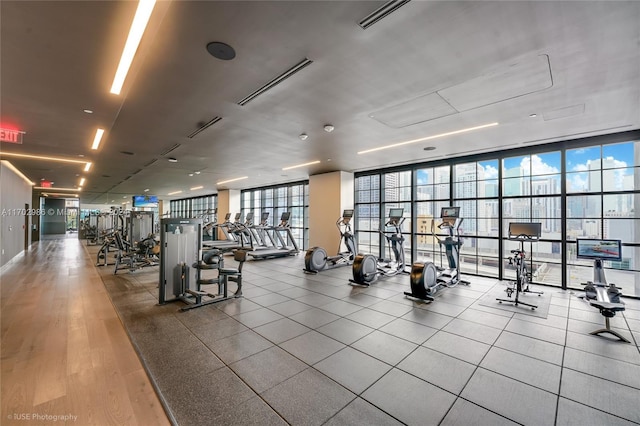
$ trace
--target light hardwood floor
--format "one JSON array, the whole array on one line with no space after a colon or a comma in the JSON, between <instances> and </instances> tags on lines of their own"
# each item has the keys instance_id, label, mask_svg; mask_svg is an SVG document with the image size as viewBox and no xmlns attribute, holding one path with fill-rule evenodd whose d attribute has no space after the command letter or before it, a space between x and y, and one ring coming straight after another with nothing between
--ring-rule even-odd
<instances>
[{"instance_id":1,"label":"light hardwood floor","mask_svg":"<svg viewBox=\"0 0 640 426\"><path fill-rule=\"evenodd\" d=\"M1 403L0 425L64 424L62 416L70 416L65 424L86 425L165 425L170 423L115 311L100 278L80 241L71 238L45 240L34 244L29 251L4 268L0 276L1 310Z\"/></svg>"}]
</instances>

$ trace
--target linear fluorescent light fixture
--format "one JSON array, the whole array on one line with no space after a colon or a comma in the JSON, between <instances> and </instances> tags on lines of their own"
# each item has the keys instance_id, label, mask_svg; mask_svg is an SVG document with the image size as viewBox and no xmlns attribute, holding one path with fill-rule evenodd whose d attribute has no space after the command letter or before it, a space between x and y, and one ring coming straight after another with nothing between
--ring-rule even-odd
<instances>
[{"instance_id":1,"label":"linear fluorescent light fixture","mask_svg":"<svg viewBox=\"0 0 640 426\"><path fill-rule=\"evenodd\" d=\"M122 54L111 88L110 93L119 95L138 47L147 25L156 2L155 0L140 0Z\"/></svg>"},{"instance_id":2,"label":"linear fluorescent light fixture","mask_svg":"<svg viewBox=\"0 0 640 426\"><path fill-rule=\"evenodd\" d=\"M98 148L99 146L102 138L104 134L104 129L98 128L95 135L91 148L93 150L99 149Z\"/></svg>"},{"instance_id":3,"label":"linear fluorescent light fixture","mask_svg":"<svg viewBox=\"0 0 640 426\"><path fill-rule=\"evenodd\" d=\"M69 163L84 164L92 164L85 161L87 160L80 160L70 159L55 157L44 156L13 153L4 152L0 151L0 156L8 156L12 157L32 159L50 161L65 162Z\"/></svg>"},{"instance_id":4,"label":"linear fluorescent light fixture","mask_svg":"<svg viewBox=\"0 0 640 426\"><path fill-rule=\"evenodd\" d=\"M78 186L81 187L83 186L85 182L85 178L83 178L85 177L81 178Z\"/></svg>"},{"instance_id":5,"label":"linear fluorescent light fixture","mask_svg":"<svg viewBox=\"0 0 640 426\"><path fill-rule=\"evenodd\" d=\"M357 152L359 154L364 154L383 150L405 145L416 143L448 136L469 132L486 128L495 126L499 124L498 122L491 123L482 125L449 132L439 134L417 139L401 142L393 144L370 149Z\"/></svg>"},{"instance_id":6,"label":"linear fluorescent light fixture","mask_svg":"<svg viewBox=\"0 0 640 426\"><path fill-rule=\"evenodd\" d=\"M183 192L182 190L178 190L180 191L176 191L168 193L169 196L179 194Z\"/></svg>"},{"instance_id":7,"label":"linear fluorescent light fixture","mask_svg":"<svg viewBox=\"0 0 640 426\"><path fill-rule=\"evenodd\" d=\"M198 186L190 188L191 191L200 190L198 189L203 189L203 186Z\"/></svg>"},{"instance_id":8,"label":"linear fluorescent light fixture","mask_svg":"<svg viewBox=\"0 0 640 426\"><path fill-rule=\"evenodd\" d=\"M402 6L409 2L411 0L391 0L386 3L363 19L358 23L362 29L366 29L398 9Z\"/></svg>"},{"instance_id":9,"label":"linear fluorescent light fixture","mask_svg":"<svg viewBox=\"0 0 640 426\"><path fill-rule=\"evenodd\" d=\"M315 160L317 161L313 161L305 163L287 167L282 168L283 171L289 170L293 169L307 166L320 163L320 160Z\"/></svg>"},{"instance_id":10,"label":"linear fluorescent light fixture","mask_svg":"<svg viewBox=\"0 0 640 426\"><path fill-rule=\"evenodd\" d=\"M202 125L197 129L189 135L186 137L190 138L194 138L197 135L222 119L222 117L218 116L217 116L212 119L206 123Z\"/></svg>"},{"instance_id":11,"label":"linear fluorescent light fixture","mask_svg":"<svg viewBox=\"0 0 640 426\"><path fill-rule=\"evenodd\" d=\"M81 188L73 188L53 187L47 187L35 186L34 189L54 190L59 191L80 191L83 189Z\"/></svg>"},{"instance_id":12,"label":"linear fluorescent light fixture","mask_svg":"<svg viewBox=\"0 0 640 426\"><path fill-rule=\"evenodd\" d=\"M91 162L87 162L85 165L84 170L86 172L88 172L90 169L92 165L92 163Z\"/></svg>"},{"instance_id":13,"label":"linear fluorescent light fixture","mask_svg":"<svg viewBox=\"0 0 640 426\"><path fill-rule=\"evenodd\" d=\"M2 160L1 163L18 175L30 185L34 187L35 183L25 176L20 170L16 168L13 164L6 160Z\"/></svg>"},{"instance_id":14,"label":"linear fluorescent light fixture","mask_svg":"<svg viewBox=\"0 0 640 426\"><path fill-rule=\"evenodd\" d=\"M72 196L76 197L80 196L77 194L59 193L53 192L44 192L40 195L42 195L46 197L51 195L69 197L67 196ZM58 189L60 188L55 188Z\"/></svg>"},{"instance_id":15,"label":"linear fluorescent light fixture","mask_svg":"<svg viewBox=\"0 0 640 426\"><path fill-rule=\"evenodd\" d=\"M250 94L238 102L238 105L244 106L245 105L258 96L274 87L283 81L287 79L304 68L314 62L306 57L304 59L280 75L270 81L260 88Z\"/></svg>"},{"instance_id":16,"label":"linear fluorescent light fixture","mask_svg":"<svg viewBox=\"0 0 640 426\"><path fill-rule=\"evenodd\" d=\"M217 182L216 185L219 185L232 182L241 180L249 178L247 177L249 176L244 176L242 177L237 178L221 181Z\"/></svg>"}]
</instances>

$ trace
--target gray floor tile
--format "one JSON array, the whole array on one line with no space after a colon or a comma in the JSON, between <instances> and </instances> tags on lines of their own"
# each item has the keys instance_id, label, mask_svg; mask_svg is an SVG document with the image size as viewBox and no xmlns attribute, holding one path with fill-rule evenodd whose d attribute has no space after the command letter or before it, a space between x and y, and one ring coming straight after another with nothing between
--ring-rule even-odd
<instances>
[{"instance_id":1,"label":"gray floor tile","mask_svg":"<svg viewBox=\"0 0 640 426\"><path fill-rule=\"evenodd\" d=\"M304 325L310 328L315 329L327 324L336 320L341 317L317 308L313 308L294 315L289 318Z\"/></svg>"},{"instance_id":2,"label":"gray floor tile","mask_svg":"<svg viewBox=\"0 0 640 426\"><path fill-rule=\"evenodd\" d=\"M613 341L605 337L568 332L566 346L572 348L602 356L628 362L636 365L640 365L640 354L636 346L618 341Z\"/></svg>"},{"instance_id":3,"label":"gray floor tile","mask_svg":"<svg viewBox=\"0 0 640 426\"><path fill-rule=\"evenodd\" d=\"M332 417L353 400L355 395L322 374L310 368L267 391L262 394L267 403L277 411L288 423L296 425L321 425Z\"/></svg>"},{"instance_id":4,"label":"gray floor tile","mask_svg":"<svg viewBox=\"0 0 640 426\"><path fill-rule=\"evenodd\" d=\"M379 330L412 342L418 344L422 344L429 338L439 330L430 327L400 318L399 318L380 328Z\"/></svg>"},{"instance_id":5,"label":"gray floor tile","mask_svg":"<svg viewBox=\"0 0 640 426\"><path fill-rule=\"evenodd\" d=\"M383 300L379 298L365 294L361 293L356 293L343 298L344 301L355 304L365 307L378 303Z\"/></svg>"},{"instance_id":6,"label":"gray floor tile","mask_svg":"<svg viewBox=\"0 0 640 426\"><path fill-rule=\"evenodd\" d=\"M333 302L337 299L322 294L316 293L311 293L297 298L296 300L310 305L315 307L319 307Z\"/></svg>"},{"instance_id":7,"label":"gray floor tile","mask_svg":"<svg viewBox=\"0 0 640 426\"><path fill-rule=\"evenodd\" d=\"M463 399L458 398L439 426L515 426L518 424Z\"/></svg>"},{"instance_id":8,"label":"gray floor tile","mask_svg":"<svg viewBox=\"0 0 640 426\"><path fill-rule=\"evenodd\" d=\"M386 373L391 367L376 359L364 353L348 347L346 347L314 365L315 368L356 394L360 394Z\"/></svg>"},{"instance_id":9,"label":"gray floor tile","mask_svg":"<svg viewBox=\"0 0 640 426\"><path fill-rule=\"evenodd\" d=\"M467 309L467 307L454 304L450 303L446 303L446 298L442 296L442 292L436 293L436 300L428 304L424 304L416 305L420 308L433 312L453 317L455 317L459 315Z\"/></svg>"},{"instance_id":10,"label":"gray floor tile","mask_svg":"<svg viewBox=\"0 0 640 426\"><path fill-rule=\"evenodd\" d=\"M567 330L575 333L584 335L588 335L592 332L604 328L604 324L598 324L572 319L568 320ZM631 333L628 328L618 328L612 326L611 329L619 333L623 336L630 340ZM607 338L611 340L619 340L613 336L607 334Z\"/></svg>"},{"instance_id":11,"label":"gray floor tile","mask_svg":"<svg viewBox=\"0 0 640 426\"><path fill-rule=\"evenodd\" d=\"M559 398L556 426L630 426L636 424L585 405L583 404L568 400L564 398Z\"/></svg>"},{"instance_id":12,"label":"gray floor tile","mask_svg":"<svg viewBox=\"0 0 640 426\"><path fill-rule=\"evenodd\" d=\"M411 306L406 305L387 300L382 301L374 304L368 307L370 309L391 315L397 317L399 317L407 313L413 309Z\"/></svg>"},{"instance_id":13,"label":"gray floor tile","mask_svg":"<svg viewBox=\"0 0 640 426\"><path fill-rule=\"evenodd\" d=\"M263 351L245 358L228 366L253 389L257 393L261 393L271 388L306 369L309 366L278 347L272 347Z\"/></svg>"},{"instance_id":14,"label":"gray floor tile","mask_svg":"<svg viewBox=\"0 0 640 426\"><path fill-rule=\"evenodd\" d=\"M353 347L382 361L391 365L395 365L418 347L416 344L380 331L374 331L351 345Z\"/></svg>"},{"instance_id":15,"label":"gray floor tile","mask_svg":"<svg viewBox=\"0 0 640 426\"><path fill-rule=\"evenodd\" d=\"M579 401L586 405L597 409L640 424L640 410L638 410L638 401L640 401L640 390L591 376L575 371L568 369L563 369L561 389L561 396L575 401ZM598 391L589 392L585 392L585 389L593 389Z\"/></svg>"},{"instance_id":16,"label":"gray floor tile","mask_svg":"<svg viewBox=\"0 0 640 426\"><path fill-rule=\"evenodd\" d=\"M553 394L481 368L479 368L473 375L460 396L491 411L500 413L504 416L516 422L523 424L531 424L534 418L533 424L544 425L554 425L557 396Z\"/></svg>"},{"instance_id":17,"label":"gray floor tile","mask_svg":"<svg viewBox=\"0 0 640 426\"><path fill-rule=\"evenodd\" d=\"M308 327L286 318L281 319L255 328L253 330L272 342L278 344L295 337L310 331Z\"/></svg>"},{"instance_id":18,"label":"gray floor tile","mask_svg":"<svg viewBox=\"0 0 640 426\"><path fill-rule=\"evenodd\" d=\"M362 306L351 303L346 302L342 300L338 300L324 305L320 307L322 309L332 313L339 316L346 316L362 309Z\"/></svg>"},{"instance_id":19,"label":"gray floor tile","mask_svg":"<svg viewBox=\"0 0 640 426\"><path fill-rule=\"evenodd\" d=\"M312 331L282 343L280 346L293 355L310 365L314 364L331 355L341 349L345 347L345 345L335 340L321 334L315 331Z\"/></svg>"},{"instance_id":20,"label":"gray floor tile","mask_svg":"<svg viewBox=\"0 0 640 426\"><path fill-rule=\"evenodd\" d=\"M416 376L428 382L455 394L459 394L475 370L476 366L441 353L425 348L421 347L411 353L408 357L398 364L397 368Z\"/></svg>"},{"instance_id":21,"label":"gray floor tile","mask_svg":"<svg viewBox=\"0 0 640 426\"><path fill-rule=\"evenodd\" d=\"M568 306L562 306L551 303L549 307L548 315L552 315L559 316L566 319L568 315L568 310L569 310Z\"/></svg>"},{"instance_id":22,"label":"gray floor tile","mask_svg":"<svg viewBox=\"0 0 640 426\"><path fill-rule=\"evenodd\" d=\"M211 324L208 323L192 328L192 333L198 337L205 344L210 347L216 341L247 330L248 328L233 318L228 317Z\"/></svg>"},{"instance_id":23,"label":"gray floor tile","mask_svg":"<svg viewBox=\"0 0 640 426\"><path fill-rule=\"evenodd\" d=\"M498 315L491 313L478 310L473 308L469 308L460 314L457 318L481 324L487 326L502 330L505 328L509 321L509 318L502 315Z\"/></svg>"},{"instance_id":24,"label":"gray floor tile","mask_svg":"<svg viewBox=\"0 0 640 426\"><path fill-rule=\"evenodd\" d=\"M345 318L341 318L337 320L318 328L317 331L347 345L349 345L370 333L374 331L374 329Z\"/></svg>"},{"instance_id":25,"label":"gray floor tile","mask_svg":"<svg viewBox=\"0 0 640 426\"><path fill-rule=\"evenodd\" d=\"M450 333L455 334L488 344L493 344L501 333L502 330L477 323L456 318L447 324L442 330Z\"/></svg>"},{"instance_id":26,"label":"gray floor tile","mask_svg":"<svg viewBox=\"0 0 640 426\"><path fill-rule=\"evenodd\" d=\"M564 347L560 345L555 344L541 340L508 332L503 332L495 343L494 346L544 361L558 365L562 365Z\"/></svg>"},{"instance_id":27,"label":"gray floor tile","mask_svg":"<svg viewBox=\"0 0 640 426\"><path fill-rule=\"evenodd\" d=\"M270 290L272 292L274 292L282 294L283 291L296 288L293 285L281 282L275 282L277 283L272 283L264 285L263 288ZM285 297L286 295L283 294Z\"/></svg>"},{"instance_id":28,"label":"gray floor tile","mask_svg":"<svg viewBox=\"0 0 640 426\"><path fill-rule=\"evenodd\" d=\"M449 333L443 331L439 331L426 341L422 346L438 351L462 360L473 364L478 365L491 346L486 344Z\"/></svg>"},{"instance_id":29,"label":"gray floor tile","mask_svg":"<svg viewBox=\"0 0 640 426\"><path fill-rule=\"evenodd\" d=\"M233 316L238 314L255 310L262 308L262 306L246 298L237 298L215 304L214 306L222 311L228 315Z\"/></svg>"},{"instance_id":30,"label":"gray floor tile","mask_svg":"<svg viewBox=\"0 0 640 426\"><path fill-rule=\"evenodd\" d=\"M344 408L327 422L325 426L342 426L363 425L392 426L401 425L401 423L389 415L360 398L357 398Z\"/></svg>"},{"instance_id":31,"label":"gray floor tile","mask_svg":"<svg viewBox=\"0 0 640 426\"><path fill-rule=\"evenodd\" d=\"M531 322L546 326L552 327L564 330L566 330L567 326L567 320L566 316L562 317L553 315L549 315L545 318L537 317L532 315L528 315L520 313L516 313L513 318L519 320Z\"/></svg>"},{"instance_id":32,"label":"gray floor tile","mask_svg":"<svg viewBox=\"0 0 640 426\"><path fill-rule=\"evenodd\" d=\"M289 286L289 288L282 290L278 290L277 292L282 295L292 299L294 299L313 293L312 291L298 287L293 286Z\"/></svg>"},{"instance_id":33,"label":"gray floor tile","mask_svg":"<svg viewBox=\"0 0 640 426\"><path fill-rule=\"evenodd\" d=\"M528 321L519 320L514 318L509 323L505 329L507 331L526 336L542 340L561 345L564 345L565 339L566 331L556 328L544 326Z\"/></svg>"},{"instance_id":34,"label":"gray floor tile","mask_svg":"<svg viewBox=\"0 0 640 426\"><path fill-rule=\"evenodd\" d=\"M255 297L250 297L250 300L262 306L267 307L277 304L285 302L292 299L277 293L269 293L264 295ZM244 297L249 297L248 295Z\"/></svg>"},{"instance_id":35,"label":"gray floor tile","mask_svg":"<svg viewBox=\"0 0 640 426\"><path fill-rule=\"evenodd\" d=\"M411 321L422 324L428 326L432 328L440 329L453 320L453 317L448 316L444 315L417 308L419 309L414 309L406 314L401 318Z\"/></svg>"},{"instance_id":36,"label":"gray floor tile","mask_svg":"<svg viewBox=\"0 0 640 426\"><path fill-rule=\"evenodd\" d=\"M404 423L411 425L437 425L454 403L456 396L413 376L394 368L371 387L364 392L362 397Z\"/></svg>"},{"instance_id":37,"label":"gray floor tile","mask_svg":"<svg viewBox=\"0 0 640 426\"><path fill-rule=\"evenodd\" d=\"M563 366L583 373L595 376L611 381L640 389L640 365L620 361L581 351L571 348L566 348Z\"/></svg>"},{"instance_id":38,"label":"gray floor tile","mask_svg":"<svg viewBox=\"0 0 640 426\"><path fill-rule=\"evenodd\" d=\"M558 393L559 389L561 370L560 366L542 361L523 355L494 347L489 350L489 351L479 366L503 375L553 393Z\"/></svg>"},{"instance_id":39,"label":"gray floor tile","mask_svg":"<svg viewBox=\"0 0 640 426\"><path fill-rule=\"evenodd\" d=\"M291 316L296 314L313 308L311 306L303 303L296 300L289 300L282 303L277 304L269 306L269 309L278 313L284 316Z\"/></svg>"},{"instance_id":40,"label":"gray floor tile","mask_svg":"<svg viewBox=\"0 0 640 426\"><path fill-rule=\"evenodd\" d=\"M274 345L273 344L252 330L248 330L223 339L217 340L210 346L215 354L227 364L235 362L246 357L262 351Z\"/></svg>"},{"instance_id":41,"label":"gray floor tile","mask_svg":"<svg viewBox=\"0 0 640 426\"><path fill-rule=\"evenodd\" d=\"M394 320L397 317L380 312L368 308L364 308L349 315L346 318L351 320L362 324L372 328L378 328L383 326Z\"/></svg>"},{"instance_id":42,"label":"gray floor tile","mask_svg":"<svg viewBox=\"0 0 640 426\"><path fill-rule=\"evenodd\" d=\"M288 424L270 407L260 398L256 396L239 404L234 404L233 410L227 410L219 416L207 420L207 425L242 426L284 426Z\"/></svg>"},{"instance_id":43,"label":"gray floor tile","mask_svg":"<svg viewBox=\"0 0 640 426\"><path fill-rule=\"evenodd\" d=\"M272 322L279 319L283 318L283 316L266 308L262 307L262 308L243 313L238 314L232 317L234 318L246 326L252 328Z\"/></svg>"}]
</instances>

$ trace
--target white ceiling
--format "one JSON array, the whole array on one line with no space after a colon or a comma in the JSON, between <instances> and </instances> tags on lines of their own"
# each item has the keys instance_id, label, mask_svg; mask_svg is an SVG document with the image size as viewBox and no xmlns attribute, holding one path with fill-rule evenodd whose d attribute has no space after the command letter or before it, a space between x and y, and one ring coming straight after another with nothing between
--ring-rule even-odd
<instances>
[{"instance_id":1,"label":"white ceiling","mask_svg":"<svg viewBox=\"0 0 640 426\"><path fill-rule=\"evenodd\" d=\"M411 1L364 31L357 23L386 2L352 1L186 1L158 2L120 96L108 93L137 3L126 1L1 1L0 122L26 131L22 145L2 143L2 152L57 156L94 162L91 172L83 174L81 165L7 158L33 180L47 179L62 187L76 187L80 176L88 178L81 199L88 203L104 203L142 193L145 188L165 199L210 194L222 188L242 189L306 179L308 175L336 170L355 171L640 128L640 2ZM242 107L237 102L305 58L314 62ZM382 146L495 122L497 126L360 155L356 152ZM236 58L227 62L210 56L205 46L214 40L227 43L236 49ZM99 151L91 151L90 146L97 127L107 129ZM186 137L216 115L223 118L193 138ZM320 159L320 164L287 171L281 168ZM248 179L216 187L216 182L242 176ZM331 134L322 129L329 123L336 127ZM297 138L302 132L310 135L305 142ZM169 198L167 193L179 190L184 192ZM202 184L203 190L188 191ZM169 164L169 156L180 160ZM170 154L163 153L178 144Z\"/></svg>"}]
</instances>

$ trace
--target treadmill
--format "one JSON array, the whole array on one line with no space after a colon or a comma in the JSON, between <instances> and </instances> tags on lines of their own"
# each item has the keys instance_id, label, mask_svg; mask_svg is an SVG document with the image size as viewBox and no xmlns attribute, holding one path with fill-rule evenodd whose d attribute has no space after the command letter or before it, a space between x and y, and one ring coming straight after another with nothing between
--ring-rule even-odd
<instances>
[{"instance_id":1,"label":"treadmill","mask_svg":"<svg viewBox=\"0 0 640 426\"><path fill-rule=\"evenodd\" d=\"M255 250L248 252L247 254L255 259L265 259L297 255L299 252L299 248L291 231L289 222L290 216L290 212L283 212L280 219L280 224L271 228L270 229L275 237L275 240L279 242L279 247L269 249ZM288 240L292 245L288 247L287 242ZM282 236L284 232L286 238Z\"/></svg>"},{"instance_id":2,"label":"treadmill","mask_svg":"<svg viewBox=\"0 0 640 426\"><path fill-rule=\"evenodd\" d=\"M226 252L243 247L242 241L242 237L237 234L238 224L241 216L240 212L235 215L235 223L230 222L231 213L227 213L225 217L225 222L217 226L223 230L223 232L228 239L222 240L203 241L202 244L203 248L208 249L218 249L224 252Z\"/></svg>"}]
</instances>

